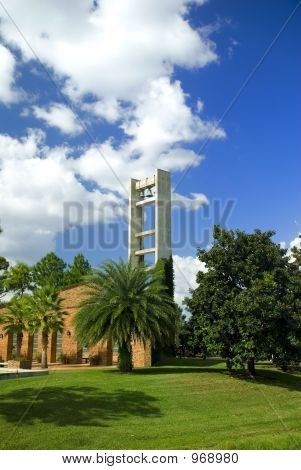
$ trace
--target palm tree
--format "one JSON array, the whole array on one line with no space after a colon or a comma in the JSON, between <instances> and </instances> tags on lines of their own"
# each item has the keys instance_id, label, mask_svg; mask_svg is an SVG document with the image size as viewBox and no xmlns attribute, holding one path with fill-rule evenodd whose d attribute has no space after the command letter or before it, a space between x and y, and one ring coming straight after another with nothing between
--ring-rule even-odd
<instances>
[{"instance_id":1,"label":"palm tree","mask_svg":"<svg viewBox=\"0 0 301 470\"><path fill-rule=\"evenodd\" d=\"M17 338L16 351L16 355L18 359L21 354L22 340L23 336L23 332L28 329L29 309L29 295L25 295L21 298L13 297L10 303L6 308L5 312L0 316L0 321L4 326L3 330L5 335L12 334L16 334Z\"/></svg>"},{"instance_id":2,"label":"palm tree","mask_svg":"<svg viewBox=\"0 0 301 470\"><path fill-rule=\"evenodd\" d=\"M131 263L107 261L103 264L101 270L95 271L87 281L87 299L81 303L80 308L74 318L75 332L79 342L90 347L103 339L112 339L113 343L117 343L119 348L119 369L123 372L130 372L132 368L132 341L136 340L145 343L149 341L153 344L163 344L169 341L174 332L174 323L175 309L173 301L166 292L166 288L162 285L160 273L148 269L142 264L135 266Z\"/></svg>"},{"instance_id":3,"label":"palm tree","mask_svg":"<svg viewBox=\"0 0 301 470\"><path fill-rule=\"evenodd\" d=\"M50 286L45 286L40 289L35 290L31 298L30 313L31 313L30 324L30 328L32 332L42 331L42 353L41 368L48 368L47 357L47 351L49 335L52 332L62 332L64 328L64 316L68 313L62 310L61 301L58 295L58 291L54 288Z\"/></svg>"}]
</instances>

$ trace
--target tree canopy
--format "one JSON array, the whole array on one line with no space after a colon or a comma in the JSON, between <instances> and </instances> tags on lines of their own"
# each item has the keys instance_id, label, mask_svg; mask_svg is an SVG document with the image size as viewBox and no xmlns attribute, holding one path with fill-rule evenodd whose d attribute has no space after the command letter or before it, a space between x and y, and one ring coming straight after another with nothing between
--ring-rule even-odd
<instances>
[{"instance_id":1,"label":"tree canopy","mask_svg":"<svg viewBox=\"0 0 301 470\"><path fill-rule=\"evenodd\" d=\"M206 349L227 358L228 368L247 365L250 373L255 374L255 361L261 358L272 359L283 368L301 359L301 316L300 301L301 295L300 272L296 262L291 263L285 250L271 240L275 232L262 232L258 230L251 234L240 231L225 230L215 226L213 234L213 243L208 251L198 250L198 258L206 264L207 272L198 272L197 279L198 286L192 293L192 297L185 302L192 315L192 320L196 326Z\"/></svg>"},{"instance_id":2,"label":"tree canopy","mask_svg":"<svg viewBox=\"0 0 301 470\"><path fill-rule=\"evenodd\" d=\"M41 288L34 291L33 296L30 297L29 308L30 317L29 320L29 329L31 333L41 330L42 334L42 368L47 368L47 354L48 338L50 333L59 331L62 332L64 328L64 316L68 313L63 310L61 303L56 287L46 285Z\"/></svg>"},{"instance_id":3,"label":"tree canopy","mask_svg":"<svg viewBox=\"0 0 301 470\"><path fill-rule=\"evenodd\" d=\"M4 257L0 256L0 300L6 293L5 282L7 274L7 271L9 267L9 262Z\"/></svg>"},{"instance_id":4,"label":"tree canopy","mask_svg":"<svg viewBox=\"0 0 301 470\"><path fill-rule=\"evenodd\" d=\"M22 341L23 331L26 331L28 328L29 314L29 304L30 298L28 295L24 295L22 298L16 297L16 296L12 298L10 303L2 313L0 317L0 322L3 326L3 330L5 335L11 334L15 334L17 338L17 348L16 353L17 357L20 357Z\"/></svg>"},{"instance_id":5,"label":"tree canopy","mask_svg":"<svg viewBox=\"0 0 301 470\"><path fill-rule=\"evenodd\" d=\"M79 253L74 257L73 264L69 264L67 269L64 274L64 278L63 282L65 286L68 286L78 284L83 281L83 278L89 274L91 274L92 269L90 264L83 254Z\"/></svg>"},{"instance_id":6,"label":"tree canopy","mask_svg":"<svg viewBox=\"0 0 301 470\"><path fill-rule=\"evenodd\" d=\"M32 268L22 262L20 262L15 265L10 267L7 272L4 282L4 286L7 292L12 292L18 297L22 297L26 291L32 290L34 286L33 283L32 272Z\"/></svg>"},{"instance_id":7,"label":"tree canopy","mask_svg":"<svg viewBox=\"0 0 301 470\"><path fill-rule=\"evenodd\" d=\"M54 253L49 253L38 262L37 262L32 271L33 275L33 281L37 287L43 287L47 285L50 285L56 288L63 286L64 275L64 271L66 267L66 263Z\"/></svg>"}]
</instances>

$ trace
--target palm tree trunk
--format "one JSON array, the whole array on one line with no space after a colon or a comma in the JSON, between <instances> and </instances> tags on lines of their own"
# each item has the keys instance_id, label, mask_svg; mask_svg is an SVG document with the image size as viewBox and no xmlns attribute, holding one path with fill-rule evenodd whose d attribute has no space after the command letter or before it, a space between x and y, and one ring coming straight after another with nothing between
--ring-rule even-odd
<instances>
[{"instance_id":1,"label":"palm tree trunk","mask_svg":"<svg viewBox=\"0 0 301 470\"><path fill-rule=\"evenodd\" d=\"M22 333L18 333L17 336L16 353L17 358L20 358L21 354L22 341L23 337L23 333L21 332Z\"/></svg>"},{"instance_id":2,"label":"palm tree trunk","mask_svg":"<svg viewBox=\"0 0 301 470\"><path fill-rule=\"evenodd\" d=\"M130 341L129 344L124 342L119 345L119 364L118 364L120 372L131 372L133 367L132 364L132 349Z\"/></svg>"},{"instance_id":3,"label":"palm tree trunk","mask_svg":"<svg viewBox=\"0 0 301 470\"><path fill-rule=\"evenodd\" d=\"M41 367L44 368L48 368L47 357L48 338L48 334L47 333L43 331L42 334L42 354Z\"/></svg>"}]
</instances>

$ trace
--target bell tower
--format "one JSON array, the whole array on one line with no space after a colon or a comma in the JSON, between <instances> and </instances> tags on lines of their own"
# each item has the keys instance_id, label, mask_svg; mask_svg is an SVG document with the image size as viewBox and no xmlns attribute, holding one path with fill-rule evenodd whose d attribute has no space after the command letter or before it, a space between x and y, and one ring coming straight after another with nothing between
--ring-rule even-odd
<instances>
[{"instance_id":1,"label":"bell tower","mask_svg":"<svg viewBox=\"0 0 301 470\"><path fill-rule=\"evenodd\" d=\"M135 265L144 260L145 256L153 253L155 256L155 263L162 258L169 258L171 255L171 194L170 173L161 169L157 169L154 175L142 180L130 179L129 198L129 257ZM145 230L145 208L149 205L153 205L155 214L155 223L153 228ZM152 237L155 246L145 247L145 242L147 237Z\"/></svg>"}]
</instances>

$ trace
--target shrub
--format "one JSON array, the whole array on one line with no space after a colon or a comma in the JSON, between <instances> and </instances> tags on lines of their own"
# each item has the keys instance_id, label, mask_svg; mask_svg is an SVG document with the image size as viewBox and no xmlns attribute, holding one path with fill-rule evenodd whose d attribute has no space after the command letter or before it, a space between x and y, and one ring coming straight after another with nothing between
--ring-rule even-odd
<instances>
[{"instance_id":1,"label":"shrub","mask_svg":"<svg viewBox=\"0 0 301 470\"><path fill-rule=\"evenodd\" d=\"M95 366L100 365L102 361L102 357L100 353L96 353L98 354L90 355L89 354L89 358L88 356L90 366Z\"/></svg>"},{"instance_id":2,"label":"shrub","mask_svg":"<svg viewBox=\"0 0 301 470\"><path fill-rule=\"evenodd\" d=\"M34 359L39 363L41 363L42 355L42 353L40 352L36 352L34 356Z\"/></svg>"},{"instance_id":3,"label":"shrub","mask_svg":"<svg viewBox=\"0 0 301 470\"><path fill-rule=\"evenodd\" d=\"M61 353L58 359L62 364L75 364L79 361L77 361L77 356L65 354L66 353Z\"/></svg>"}]
</instances>

